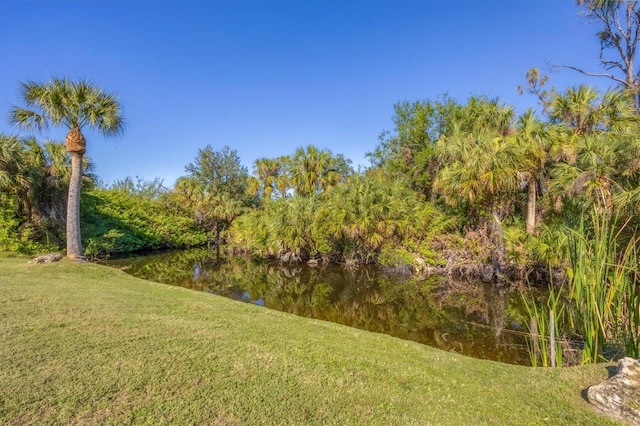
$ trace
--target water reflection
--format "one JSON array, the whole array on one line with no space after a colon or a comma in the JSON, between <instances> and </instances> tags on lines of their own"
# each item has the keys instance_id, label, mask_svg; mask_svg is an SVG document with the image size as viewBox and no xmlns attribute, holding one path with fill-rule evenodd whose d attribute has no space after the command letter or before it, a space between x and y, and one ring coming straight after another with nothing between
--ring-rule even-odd
<instances>
[{"instance_id":1,"label":"water reflection","mask_svg":"<svg viewBox=\"0 0 640 426\"><path fill-rule=\"evenodd\" d=\"M519 295L488 284L451 282L438 277L422 280L387 276L376 267L363 267L353 270L334 265L307 266L253 261L244 257L226 259L216 262L213 254L205 249L192 250L108 261L109 265L120 267L132 275L155 281L207 292L302 316L316 318L389 335L480 358L516 364L530 365L522 334L526 311Z\"/></svg>"}]
</instances>

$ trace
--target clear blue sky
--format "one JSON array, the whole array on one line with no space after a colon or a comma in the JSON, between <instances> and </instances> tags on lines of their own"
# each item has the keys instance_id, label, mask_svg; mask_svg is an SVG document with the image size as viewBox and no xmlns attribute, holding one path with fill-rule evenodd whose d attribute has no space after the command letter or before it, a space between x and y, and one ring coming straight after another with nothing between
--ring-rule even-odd
<instances>
[{"instance_id":1,"label":"clear blue sky","mask_svg":"<svg viewBox=\"0 0 640 426\"><path fill-rule=\"evenodd\" d=\"M216 151L226 145L236 150L251 172L254 159L291 154L297 147L312 144L352 158L354 164L368 165L364 153L374 150L380 132L392 129L393 105L400 101L434 99L445 93L463 102L471 95L486 95L516 106L518 112L536 104L534 97L518 95L517 86L524 83L525 71L534 66L543 67L546 60L600 71L596 27L578 16L579 9L573 0L252 0L139 0L0 0L0 132L16 133L6 119L11 105L19 104L19 81L45 82L53 76L75 79L84 78L119 97L128 123L123 137L106 139L87 131L88 154L96 166L95 172L106 184L127 176L162 179L170 186L202 147L210 144ZM584 77L570 70L552 75L551 83L560 89L586 82L604 91L613 82ZM63 140L64 132L53 133L52 138Z\"/></svg>"}]
</instances>

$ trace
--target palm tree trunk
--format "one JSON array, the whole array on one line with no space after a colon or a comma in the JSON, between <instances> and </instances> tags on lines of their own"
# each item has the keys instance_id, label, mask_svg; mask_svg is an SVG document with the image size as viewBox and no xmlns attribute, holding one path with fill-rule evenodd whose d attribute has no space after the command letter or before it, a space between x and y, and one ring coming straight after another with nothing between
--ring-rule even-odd
<instances>
[{"instance_id":1,"label":"palm tree trunk","mask_svg":"<svg viewBox=\"0 0 640 426\"><path fill-rule=\"evenodd\" d=\"M492 261L493 265L496 269L497 273L500 273L506 265L506 253L502 221L498 208L494 207L492 211L493 222L492 231L492 235L494 246L492 252Z\"/></svg>"},{"instance_id":2,"label":"palm tree trunk","mask_svg":"<svg viewBox=\"0 0 640 426\"><path fill-rule=\"evenodd\" d=\"M528 194L527 209L526 226L526 230L529 235L533 235L535 233L536 219L536 213L537 189L535 180L532 178L530 178L528 184Z\"/></svg>"},{"instance_id":3,"label":"palm tree trunk","mask_svg":"<svg viewBox=\"0 0 640 426\"><path fill-rule=\"evenodd\" d=\"M83 258L83 253L80 229L80 195L82 179L82 164L83 154L76 152L71 152L71 160L72 172L69 185L67 209L67 221L66 225L67 233L67 257L73 259Z\"/></svg>"}]
</instances>

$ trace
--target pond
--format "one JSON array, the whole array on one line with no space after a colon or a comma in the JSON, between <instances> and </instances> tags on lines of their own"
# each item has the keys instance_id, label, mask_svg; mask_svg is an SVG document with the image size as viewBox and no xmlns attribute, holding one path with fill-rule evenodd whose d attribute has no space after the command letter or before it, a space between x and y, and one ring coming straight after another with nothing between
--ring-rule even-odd
<instances>
[{"instance_id":1,"label":"pond","mask_svg":"<svg viewBox=\"0 0 640 426\"><path fill-rule=\"evenodd\" d=\"M389 275L376 266L362 266L352 270L339 265L312 266L305 264L283 265L278 262L258 261L243 257L227 257L217 261L214 253L205 248L106 261L108 265L120 268L132 275L154 281L206 292L302 316L324 320L417 342L442 349L474 357L521 365L530 365L525 339L526 309L519 293L490 284L451 281L442 277L431 277L425 280Z\"/></svg>"}]
</instances>

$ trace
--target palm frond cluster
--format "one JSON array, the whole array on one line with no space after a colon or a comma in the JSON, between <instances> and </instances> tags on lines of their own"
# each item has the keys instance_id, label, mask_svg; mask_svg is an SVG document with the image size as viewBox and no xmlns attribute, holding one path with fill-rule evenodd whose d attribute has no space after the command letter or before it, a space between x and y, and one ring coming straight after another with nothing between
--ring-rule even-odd
<instances>
[{"instance_id":1,"label":"palm frond cluster","mask_svg":"<svg viewBox=\"0 0 640 426\"><path fill-rule=\"evenodd\" d=\"M379 262L379 253L388 250L415 249L415 256L406 260L409 265L416 263L415 257L429 257L429 261L433 261L430 243L438 232L451 225L437 209L425 202L400 179L389 181L381 173L353 174L331 189L311 195L303 195L296 193L289 197L266 200L260 208L238 218L229 230L229 243L232 249L288 260L300 260L319 259L350 264Z\"/></svg>"},{"instance_id":2,"label":"palm frond cluster","mask_svg":"<svg viewBox=\"0 0 640 426\"><path fill-rule=\"evenodd\" d=\"M0 243L6 249L26 250L45 246L56 247L63 242L66 207L65 200L71 174L71 162L63 143L48 141L40 144L35 137L22 138L14 135L0 134L0 207L3 219L0 224L6 237ZM90 171L93 167L85 157L85 169L90 170L84 177L87 189L93 185L94 178ZM11 233L17 234L17 238L9 238Z\"/></svg>"}]
</instances>

